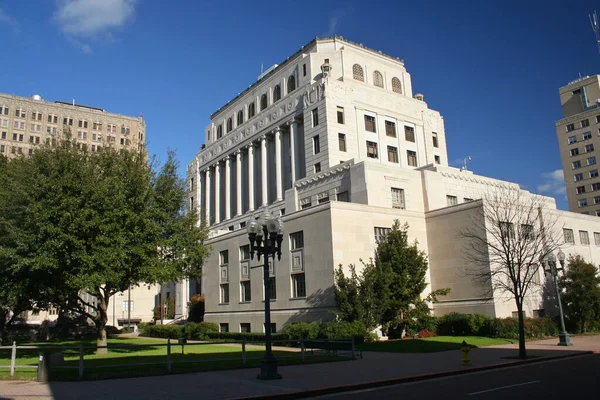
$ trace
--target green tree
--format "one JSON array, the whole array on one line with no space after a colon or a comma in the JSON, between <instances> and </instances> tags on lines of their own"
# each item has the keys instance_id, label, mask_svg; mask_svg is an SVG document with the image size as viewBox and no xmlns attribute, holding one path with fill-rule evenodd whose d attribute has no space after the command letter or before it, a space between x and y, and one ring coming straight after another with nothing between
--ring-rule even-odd
<instances>
[{"instance_id":1,"label":"green tree","mask_svg":"<svg viewBox=\"0 0 600 400\"><path fill-rule=\"evenodd\" d=\"M430 313L429 302L436 301L437 297L448 293L450 289L442 289L432 292L424 299L420 296L427 286L426 277L428 265L425 253L418 249L416 241L410 244L408 238L408 224L402 225L396 220L386 238L378 244L374 260L364 264L361 274L357 274L355 266L351 264L349 277L345 275L341 265L335 272L336 288L335 294L340 318L346 321L362 321L370 330L381 324L386 330L404 332L406 326L418 318L422 318Z\"/></svg>"},{"instance_id":2,"label":"green tree","mask_svg":"<svg viewBox=\"0 0 600 400\"><path fill-rule=\"evenodd\" d=\"M585 261L580 255L569 257L568 264L564 276L560 277L559 282L559 287L564 293L562 297L565 307L565 312L570 322L572 322L580 332L586 333L589 323L600 322L600 278L597 268L592 264Z\"/></svg>"},{"instance_id":3,"label":"green tree","mask_svg":"<svg viewBox=\"0 0 600 400\"><path fill-rule=\"evenodd\" d=\"M97 330L99 346L106 346L107 306L111 296L140 283L152 284L178 280L186 276L199 277L208 250L203 244L208 230L198 226L197 214L185 211L187 195L184 182L176 175L177 165L174 153L170 152L167 160L157 172L155 162L148 163L144 152L117 150L107 147L100 152L89 152L66 140L56 145L37 149L31 157L9 160L0 182L0 217L3 221L0 237L3 241L0 250L0 267L31 278L37 293L33 300L61 305L62 310L78 313L92 320Z\"/></svg>"}]
</instances>

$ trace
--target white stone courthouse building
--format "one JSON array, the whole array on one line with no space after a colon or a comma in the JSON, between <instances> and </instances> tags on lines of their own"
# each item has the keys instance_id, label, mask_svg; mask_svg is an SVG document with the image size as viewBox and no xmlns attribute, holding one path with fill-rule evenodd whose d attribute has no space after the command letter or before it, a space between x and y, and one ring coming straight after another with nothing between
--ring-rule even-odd
<instances>
[{"instance_id":1,"label":"white stone courthouse building","mask_svg":"<svg viewBox=\"0 0 600 400\"><path fill-rule=\"evenodd\" d=\"M218 323L224 332L264 331L264 284L260 261L250 259L246 223L266 208L282 218L285 228L281 261L271 262L272 330L279 331L292 322L335 319L334 268L372 258L378 240L385 236L395 220L409 224L408 234L429 257L428 291L448 287L452 291L433 306L435 314L440 315L453 311L501 317L510 316L517 310L513 302L499 294L484 298L471 279L459 273L465 262L460 230L469 224L471 214L481 208L483 194L498 187L519 188L516 184L479 176L468 170L449 167L443 116L429 108L422 94L413 94L412 81L403 61L339 37L314 39L280 64L271 68L247 89L213 114L200 151L188 166L189 202L210 225L212 254L205 262L201 286L206 298L206 321ZM544 198L548 211L558 219L565 236L564 253L579 254L594 263L600 263L600 222L599 218L556 210L554 198ZM534 295L527 304L526 315L532 316L544 313L540 295Z\"/></svg>"}]
</instances>

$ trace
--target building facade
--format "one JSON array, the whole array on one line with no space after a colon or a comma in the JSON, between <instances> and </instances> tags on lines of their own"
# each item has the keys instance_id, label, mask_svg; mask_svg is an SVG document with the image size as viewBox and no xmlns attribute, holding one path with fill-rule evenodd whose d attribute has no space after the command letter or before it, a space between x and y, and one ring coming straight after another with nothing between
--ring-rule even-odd
<instances>
[{"instance_id":1,"label":"building facade","mask_svg":"<svg viewBox=\"0 0 600 400\"><path fill-rule=\"evenodd\" d=\"M202 287L206 300L205 320L219 324L223 331L264 331L264 288L260 261L250 259L246 224L255 215L267 209L283 219L285 230L281 260L270 261L272 329L277 331L296 321L326 320L335 318L334 269L368 260L395 220L409 224L408 234L429 257L428 290L450 287L452 292L433 308L436 314L451 312L479 312L493 316L510 316L516 307L499 294L487 297L459 272L465 263L459 229L470 221L470 215L483 206L481 198L496 187L519 190L518 185L475 175L470 171L449 167L443 119L439 112L430 109L421 94L413 94L411 78L402 61L338 37L313 40L281 64L271 69L246 90L212 115L201 150L188 167L189 203L210 224L212 253L204 265ZM569 242L564 252L582 254L591 261L600 261L600 224L595 218L557 211L553 199L543 198L551 215L563 219L565 228L588 233L588 242ZM540 297L533 296L527 307L528 316L541 312ZM589 245L589 238L597 233L599 241Z\"/></svg>"},{"instance_id":2,"label":"building facade","mask_svg":"<svg viewBox=\"0 0 600 400\"><path fill-rule=\"evenodd\" d=\"M30 98L4 94L0 94L0 154L10 158L22 154L30 154L34 151L35 147L59 138L69 137L76 140L78 144L87 146L89 150L96 151L105 146L111 146L118 148L138 149L145 146L146 126L142 116L132 117L107 112L104 109L59 101L51 102L43 100L41 96L35 94Z\"/></svg>"},{"instance_id":3,"label":"building facade","mask_svg":"<svg viewBox=\"0 0 600 400\"><path fill-rule=\"evenodd\" d=\"M600 76L595 75L578 79L559 89L560 97L564 118L556 122L556 128L568 200L569 210L575 212L596 216L600 216L600 177L598 171L597 159L598 155L596 150L600 145L600 91Z\"/></svg>"}]
</instances>

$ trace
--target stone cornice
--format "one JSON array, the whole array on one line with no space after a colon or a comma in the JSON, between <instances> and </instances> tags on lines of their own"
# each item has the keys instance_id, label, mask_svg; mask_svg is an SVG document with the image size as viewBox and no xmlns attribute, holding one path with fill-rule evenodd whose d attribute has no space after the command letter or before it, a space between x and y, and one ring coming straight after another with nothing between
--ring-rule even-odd
<instances>
[{"instance_id":1,"label":"stone cornice","mask_svg":"<svg viewBox=\"0 0 600 400\"><path fill-rule=\"evenodd\" d=\"M302 179L295 182L294 187L298 188L314 183L329 177L349 170L354 164L354 160L349 160L344 163L333 166L328 169Z\"/></svg>"}]
</instances>

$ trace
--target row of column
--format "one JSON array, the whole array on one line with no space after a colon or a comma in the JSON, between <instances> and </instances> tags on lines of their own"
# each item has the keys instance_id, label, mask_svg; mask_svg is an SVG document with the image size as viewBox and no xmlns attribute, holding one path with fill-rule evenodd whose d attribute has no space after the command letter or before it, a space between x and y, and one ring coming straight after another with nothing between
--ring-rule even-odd
<instances>
[{"instance_id":1,"label":"row of column","mask_svg":"<svg viewBox=\"0 0 600 400\"><path fill-rule=\"evenodd\" d=\"M233 153L233 157L229 155L212 165L205 168L200 175L200 183L205 202L205 215L206 221L211 221L210 216L212 195L211 190L214 181L215 192L214 197L214 224L222 222L220 219L221 213L220 207L222 203L225 209L224 221L231 218L231 181L232 163L235 158L236 170L236 203L235 216L242 215L242 149L236 149ZM283 199L282 158L281 144L282 140L282 132L280 127L276 127L272 132L275 146L275 178L276 202ZM268 151L266 134L262 134L259 141L261 157L260 163L261 169L261 192L262 206L266 206L268 202L269 186L274 183L268 181L267 161ZM247 150L248 180L247 188L248 196L248 211L255 210L254 197L255 186L254 177L255 151L254 141L246 146ZM292 185L296 178L297 165L296 148L296 140L299 123L293 120L287 123L290 127L290 149L291 179ZM224 181L225 190L223 202L221 198L221 161L225 164Z\"/></svg>"}]
</instances>

